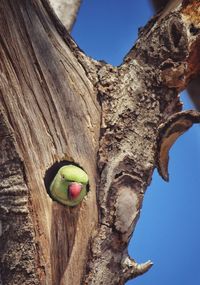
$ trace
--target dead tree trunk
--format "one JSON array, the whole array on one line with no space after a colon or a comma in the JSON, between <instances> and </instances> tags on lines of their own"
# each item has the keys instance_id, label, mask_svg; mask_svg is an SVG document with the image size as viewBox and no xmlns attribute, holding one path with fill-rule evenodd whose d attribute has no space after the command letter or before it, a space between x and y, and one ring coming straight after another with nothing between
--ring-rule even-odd
<instances>
[{"instance_id":1,"label":"dead tree trunk","mask_svg":"<svg viewBox=\"0 0 200 285\"><path fill-rule=\"evenodd\" d=\"M174 7L153 18L140 33L137 43L125 58L123 64L117 68L110 65L92 60L83 54L57 19L46 0L1 0L0 5L1 24L0 25L1 89L0 130L0 263L1 280L4 285L31 284L65 285L90 284L120 284L145 272L151 267L152 263L138 264L128 256L127 247L139 216L145 191L151 180L153 171L156 165L164 179L168 179L167 166L169 148L176 139L193 124L200 121L199 113L194 111L180 112L182 107L177 94L186 87L191 77L199 72L200 55L198 46L200 39L200 1L181 1ZM47 192L56 170L65 160L79 165L89 174L90 192L79 207L69 208L51 200Z\"/></svg>"}]
</instances>

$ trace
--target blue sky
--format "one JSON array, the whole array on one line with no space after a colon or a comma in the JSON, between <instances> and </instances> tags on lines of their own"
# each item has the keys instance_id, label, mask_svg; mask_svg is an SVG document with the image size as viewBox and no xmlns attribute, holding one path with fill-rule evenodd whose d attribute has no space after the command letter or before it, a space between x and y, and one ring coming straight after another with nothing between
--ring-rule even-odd
<instances>
[{"instance_id":1,"label":"blue sky","mask_svg":"<svg viewBox=\"0 0 200 285\"><path fill-rule=\"evenodd\" d=\"M170 162L169 166L170 178L170 183L163 182L155 170L152 182L146 193L140 218L135 231L134 236L129 246L129 254L139 262L143 262L150 259L154 262L154 266L149 272L138 278L128 282L127 284L142 285L200 285L200 279L199 261L200 251L200 213L199 209L200 199L200 126L196 125L179 139L173 147L170 153ZM134 1L132 0L83 0L83 4L79 13L79 16L72 33L73 37L84 52L94 58L104 60L114 65L120 65L124 56L130 49L137 38L138 28L145 25L152 15L153 12L147 0ZM188 109L193 108L187 96L186 92L182 92L182 99L184 102L184 109Z\"/></svg>"}]
</instances>

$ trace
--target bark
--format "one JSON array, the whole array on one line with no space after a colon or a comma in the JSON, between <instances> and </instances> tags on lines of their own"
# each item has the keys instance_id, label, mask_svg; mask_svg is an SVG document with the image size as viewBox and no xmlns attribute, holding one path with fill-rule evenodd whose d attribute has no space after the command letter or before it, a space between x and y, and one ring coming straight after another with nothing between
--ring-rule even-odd
<instances>
[{"instance_id":1,"label":"bark","mask_svg":"<svg viewBox=\"0 0 200 285\"><path fill-rule=\"evenodd\" d=\"M79 9L81 4L81 0L50 0L50 2L58 17L64 25L68 31L72 31L71 30L76 20Z\"/></svg>"},{"instance_id":2,"label":"bark","mask_svg":"<svg viewBox=\"0 0 200 285\"><path fill-rule=\"evenodd\" d=\"M1 41L0 55L1 61L0 166L0 226L1 230L0 243L0 271L3 284L46 284L50 285L65 284L123 284L128 280L146 272L153 264L149 261L141 265L130 259L127 250L128 243L138 220L146 188L150 184L153 170L157 166L162 174L166 172L166 166L162 161L163 146L174 133L180 135L179 124L180 117L184 133L193 123L199 122L199 113L176 114L182 107L178 93L185 88L192 77L199 72L199 33L192 34L191 25L199 29L199 13L200 1L187 1L175 8L153 18L140 33L137 43L125 58L122 66L114 67L105 63L92 60L82 53L70 37L45 0L20 1L2 0L0 4L1 23L0 27ZM80 165L89 174L90 190L86 198L78 207L71 208L65 207L54 201L48 195L49 185L59 167L66 161ZM163 129L162 122L167 122Z\"/></svg>"},{"instance_id":3,"label":"bark","mask_svg":"<svg viewBox=\"0 0 200 285\"><path fill-rule=\"evenodd\" d=\"M187 90L189 94L191 100L197 110L200 111L200 95L199 97L200 89L200 76L199 74L195 74L197 75L193 78L191 78L191 82L190 83L187 87ZM168 5L172 4L175 5L177 1L173 0L151 0L152 3L156 12L157 12L164 8ZM199 31L196 31L195 27L191 26L191 31L192 29L194 34L195 33Z\"/></svg>"}]
</instances>

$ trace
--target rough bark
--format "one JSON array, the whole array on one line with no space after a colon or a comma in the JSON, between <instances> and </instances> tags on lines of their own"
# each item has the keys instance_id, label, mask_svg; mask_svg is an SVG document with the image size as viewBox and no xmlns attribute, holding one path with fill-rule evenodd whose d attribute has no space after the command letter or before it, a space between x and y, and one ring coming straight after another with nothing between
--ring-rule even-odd
<instances>
[{"instance_id":1,"label":"rough bark","mask_svg":"<svg viewBox=\"0 0 200 285\"><path fill-rule=\"evenodd\" d=\"M68 31L70 32L76 20L79 9L81 4L81 0L50 0L50 2L58 17L62 22Z\"/></svg>"},{"instance_id":2,"label":"rough bark","mask_svg":"<svg viewBox=\"0 0 200 285\"><path fill-rule=\"evenodd\" d=\"M123 284L128 280L146 272L153 265L150 261L143 264L138 264L129 258L127 251L128 243L138 220L145 191L150 182L154 168L162 164L159 154L162 149L161 143L166 141L170 132L163 134L159 127L162 123L167 121L167 131L174 122L170 117L180 111L182 107L178 93L185 88L192 77L199 72L199 33L193 33L191 27L200 28L199 16L200 1L185 1L173 9L153 18L140 33L137 43L125 58L123 64L117 67L90 59L81 52L51 10L46 0L17 1L11 0L2 0L0 4L1 24L1 45L0 49L1 69L0 163L1 167L0 202L0 226L1 230L0 269L3 284L46 284L50 285L65 284ZM73 162L81 166L89 174L90 192L80 206L69 209L51 200L47 191L53 175L63 161ZM191 123L199 121L199 114L188 113L184 119L190 117ZM174 124L171 129L175 133Z\"/></svg>"},{"instance_id":3,"label":"rough bark","mask_svg":"<svg viewBox=\"0 0 200 285\"><path fill-rule=\"evenodd\" d=\"M195 74L195 78L192 78L190 83L187 87L187 90L190 96L190 98L195 107L199 112L200 110L200 76L199 74ZM172 4L175 5L178 0L174 1L176 0L151 0L152 3L156 12L157 12L164 8L168 5ZM196 31L195 27L191 26L191 30L193 30L193 33L198 33L198 28Z\"/></svg>"}]
</instances>

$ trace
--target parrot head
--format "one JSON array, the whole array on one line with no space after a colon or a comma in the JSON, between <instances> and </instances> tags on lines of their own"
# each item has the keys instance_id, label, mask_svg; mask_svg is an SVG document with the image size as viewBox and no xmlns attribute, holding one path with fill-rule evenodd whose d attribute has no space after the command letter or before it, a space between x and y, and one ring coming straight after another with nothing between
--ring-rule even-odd
<instances>
[{"instance_id":1,"label":"parrot head","mask_svg":"<svg viewBox=\"0 0 200 285\"><path fill-rule=\"evenodd\" d=\"M75 206L79 204L87 193L88 175L80 168L74 165L67 165L62 167L61 167L55 177L50 187L50 192L52 197L59 202L65 205L71 206Z\"/></svg>"}]
</instances>

